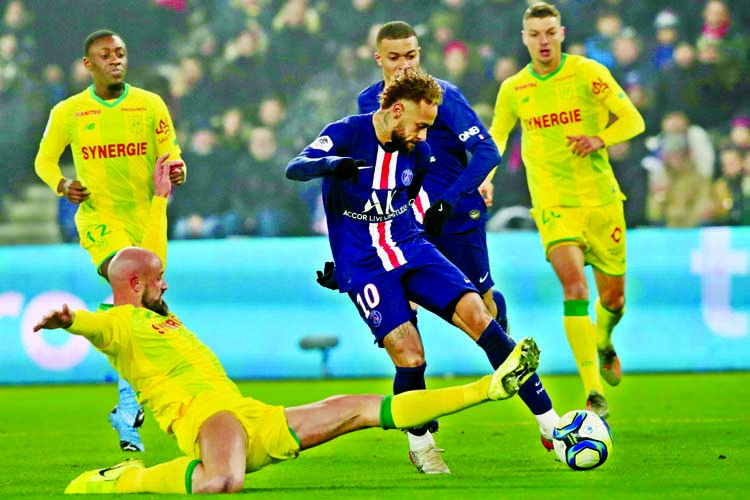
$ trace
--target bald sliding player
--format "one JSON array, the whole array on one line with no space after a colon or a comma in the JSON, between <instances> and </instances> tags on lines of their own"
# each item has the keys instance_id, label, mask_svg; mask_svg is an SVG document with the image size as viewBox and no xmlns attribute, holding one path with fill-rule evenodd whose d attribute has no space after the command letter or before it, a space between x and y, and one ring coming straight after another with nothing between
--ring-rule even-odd
<instances>
[{"instance_id":1,"label":"bald sliding player","mask_svg":"<svg viewBox=\"0 0 750 500\"><path fill-rule=\"evenodd\" d=\"M496 371L472 383L429 391L414 391L394 396L366 395L342 395L295 407L270 405L242 395L238 387L230 380L213 352L170 311L164 299L167 286L160 257L143 248L129 247L118 252L111 263L111 284L115 306L106 311L71 310L66 304L42 317L33 330L65 328L70 334L81 335L107 356L111 364L136 387L163 431L174 436L184 456L146 468L142 460L130 458L114 466L84 472L67 484L65 494L172 493L230 493L242 490L246 475L270 464L296 458L300 452L350 432L371 427L388 429L409 427L489 401L509 399L538 366L539 352L531 338L522 340Z\"/></svg>"},{"instance_id":2,"label":"bald sliding player","mask_svg":"<svg viewBox=\"0 0 750 500\"><path fill-rule=\"evenodd\" d=\"M185 181L185 170L171 117L165 104L158 95L132 86L125 82L128 58L126 45L120 36L109 30L97 30L85 39L83 63L92 76L93 84L81 92L57 104L51 111L35 162L36 173L57 194L78 205L75 219L81 246L88 251L99 274L108 280L108 264L117 250L132 245L141 246L152 250L159 255L165 254L167 242L166 224L161 232L146 232L154 192L153 176L156 162L164 162L169 171L171 182L178 185ZM126 379L120 378L118 403L108 418L119 434L121 449L125 451L144 451L137 428L142 423L143 413ZM60 155L70 145L77 178L69 180L63 176L59 163Z\"/></svg>"},{"instance_id":3,"label":"bald sliding player","mask_svg":"<svg viewBox=\"0 0 750 500\"><path fill-rule=\"evenodd\" d=\"M426 233L426 239L435 245L443 255L466 275L482 296L484 303L503 329L507 330L506 302L502 293L495 289L490 267L485 228L487 217L486 201L478 189L489 176L487 183L491 187L491 176L501 159L496 146L485 127L460 90L450 82L436 78L444 94L434 122L427 131L427 140L433 159L413 206L413 212ZM384 24L377 33L375 60L382 69L383 79L367 87L358 96L359 111L366 114L380 108L379 96L390 82L407 68L419 69L421 50L416 32L412 26L402 21L392 21ZM413 343L414 350L407 349L406 344L400 349L390 351L396 371L393 384L394 394L425 387L426 361L421 343ZM449 468L434 454L435 444L429 428L435 429L436 422L407 432L410 448L410 458L420 472L432 473L445 472ZM534 415L554 414L551 400L536 376L518 392ZM552 447L550 431L545 428L541 440L547 450Z\"/></svg>"},{"instance_id":4,"label":"bald sliding player","mask_svg":"<svg viewBox=\"0 0 750 500\"><path fill-rule=\"evenodd\" d=\"M645 126L641 115L607 69L595 61L580 56L563 53L561 48L565 33L558 8L543 1L531 5L524 13L522 39L530 54L531 64L503 82L499 91L490 132L502 152L515 121L520 120L522 128L522 155L533 205L531 213L536 222L547 257L562 285L564 297L564 327L582 379L588 408L605 417L609 415L609 406L603 394L602 378L614 387L621 381L621 365L611 340L613 329L623 315L625 302L624 291L626 265L625 224L622 203L624 199L609 162L606 147L628 140L644 131ZM589 291L584 265L592 265L598 293L595 305L595 325L589 315Z\"/></svg>"}]
</instances>

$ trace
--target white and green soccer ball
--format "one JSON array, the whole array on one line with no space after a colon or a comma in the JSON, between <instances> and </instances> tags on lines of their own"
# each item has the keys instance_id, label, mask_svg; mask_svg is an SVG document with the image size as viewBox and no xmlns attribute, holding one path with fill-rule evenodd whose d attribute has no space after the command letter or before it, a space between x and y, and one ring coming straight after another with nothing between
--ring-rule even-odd
<instances>
[{"instance_id":1,"label":"white and green soccer ball","mask_svg":"<svg viewBox=\"0 0 750 500\"><path fill-rule=\"evenodd\" d=\"M606 461L611 453L613 442L611 431L605 420L593 412L586 410L572 410L561 417L553 431L553 442L555 451L560 460L574 470L589 470L600 466Z\"/></svg>"}]
</instances>

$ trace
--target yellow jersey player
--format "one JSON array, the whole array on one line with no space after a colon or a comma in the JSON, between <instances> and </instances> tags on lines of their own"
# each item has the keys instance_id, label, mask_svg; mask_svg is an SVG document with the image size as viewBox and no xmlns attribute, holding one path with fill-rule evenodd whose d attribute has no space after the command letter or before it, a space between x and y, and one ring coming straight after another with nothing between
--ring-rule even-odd
<instances>
[{"instance_id":1,"label":"yellow jersey player","mask_svg":"<svg viewBox=\"0 0 750 500\"><path fill-rule=\"evenodd\" d=\"M610 414L600 377L613 386L621 381L621 366L611 340L612 331L624 313L624 278L626 269L625 226L622 203L624 199L609 163L606 147L629 139L643 132L645 125L639 112L605 67L588 58L563 53L561 48L565 33L559 11L552 5L538 1L531 5L524 13L522 39L530 54L531 63L502 84L498 94L490 132L502 153L510 131L519 119L522 127L522 154L532 201L532 215L538 228L546 255L562 286L564 298L564 327L583 382L588 408L603 416ZM584 265L592 265L598 293L595 305L595 324L588 315L589 291Z\"/></svg>"},{"instance_id":2,"label":"yellow jersey player","mask_svg":"<svg viewBox=\"0 0 750 500\"><path fill-rule=\"evenodd\" d=\"M115 466L82 473L67 486L65 493L216 493L241 491L246 475L272 463L297 457L300 451L316 446L346 433L370 427L409 428L486 401L511 398L538 367L539 352L532 338L523 339L493 374L466 385L433 390L415 390L392 396L364 395L337 396L315 403L294 407L272 406L241 394L238 387L229 379L217 358L169 309L163 297L167 287L163 274L162 259L144 248L128 247L118 252L110 264L110 278L115 306L105 312L71 311L66 304L42 318L33 330L64 328L73 334L82 335L107 356L111 363L141 394L143 404L151 410L161 429L174 436L184 457L147 468L141 460L129 459ZM165 210L165 203L155 204L153 208Z\"/></svg>"},{"instance_id":3,"label":"yellow jersey player","mask_svg":"<svg viewBox=\"0 0 750 500\"><path fill-rule=\"evenodd\" d=\"M109 262L117 250L134 245L149 248L161 255L166 253L167 232L146 235L146 230L154 189L153 176L156 162L166 162L172 183L181 184L185 178L185 170L171 117L163 100L156 94L131 86L125 82L128 58L126 46L121 37L110 30L98 30L89 35L84 42L83 64L92 76L93 84L81 92L57 104L52 110L41 141L35 164L37 175L59 195L78 205L75 219L81 246L88 251L98 272L107 280ZM136 428L142 423L143 413L130 386L120 378L118 404L108 417L119 434L121 448L126 451L144 451ZM69 145L73 156L76 178L68 179L63 176L59 164L59 157Z\"/></svg>"}]
</instances>

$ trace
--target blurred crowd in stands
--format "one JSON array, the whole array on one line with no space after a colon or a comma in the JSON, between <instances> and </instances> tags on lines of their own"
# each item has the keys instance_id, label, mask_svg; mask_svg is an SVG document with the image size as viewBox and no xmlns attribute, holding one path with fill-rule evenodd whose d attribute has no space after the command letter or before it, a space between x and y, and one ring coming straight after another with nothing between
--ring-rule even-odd
<instances>
[{"instance_id":1,"label":"blurred crowd in stands","mask_svg":"<svg viewBox=\"0 0 750 500\"><path fill-rule=\"evenodd\" d=\"M90 31L106 27L121 34L129 48L129 83L160 93L170 108L189 170L188 182L175 190L170 208L170 238L197 238L242 235L281 236L325 233L318 184L285 181L284 165L329 122L356 111L356 93L383 76L373 58L375 33L383 21L402 19L419 30L423 69L459 86L488 127L500 83L529 61L520 39L521 23L526 0L109 0L5 0L0 2L0 149L3 161L0 196L8 204L25 184L41 182L34 176L33 159L51 106L88 86L89 77L81 63L83 40ZM608 150L618 179L628 198L625 204L628 226L692 227L702 225L750 225L750 11L745 0L556 0L566 28L565 51L589 56L608 67L643 114L648 128L642 136ZM517 136L510 141L495 179L495 197L489 230L524 226L508 213L522 214L530 204ZM75 242L78 236L67 225L73 211L61 200L60 217L66 240Z\"/></svg>"}]
</instances>

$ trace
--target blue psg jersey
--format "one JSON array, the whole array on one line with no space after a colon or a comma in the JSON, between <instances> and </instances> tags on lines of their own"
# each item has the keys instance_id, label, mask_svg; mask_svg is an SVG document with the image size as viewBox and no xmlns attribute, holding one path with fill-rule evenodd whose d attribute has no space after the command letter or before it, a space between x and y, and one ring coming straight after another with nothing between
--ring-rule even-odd
<instances>
[{"instance_id":1,"label":"blue psg jersey","mask_svg":"<svg viewBox=\"0 0 750 500\"><path fill-rule=\"evenodd\" d=\"M434 161L424 181L423 190L415 202L415 214L418 222L422 223L424 212L436 199L444 199L454 206L454 214L442 230L446 233L461 233L483 225L487 218L486 206L477 188L500 160L500 155L487 130L458 88L449 82L437 79L443 91L443 101L438 108L438 114L434 123L428 130L427 139ZM366 113L380 109L379 98L385 83L380 81L363 90L358 97L359 112ZM476 161L469 161L469 153L478 154Z\"/></svg>"},{"instance_id":2,"label":"blue psg jersey","mask_svg":"<svg viewBox=\"0 0 750 500\"><path fill-rule=\"evenodd\" d=\"M399 267L432 245L425 240L411 213L410 198L415 197L430 165L430 148L425 142L418 143L411 153L405 154L380 143L376 136L371 114L349 116L325 127L316 139L288 164L286 174L288 178L305 181L317 177L323 177L322 191L331 248L336 267L336 274L341 292L346 292L356 283ZM343 157L365 161L358 171L358 181L340 179L332 175L334 168Z\"/></svg>"}]
</instances>

